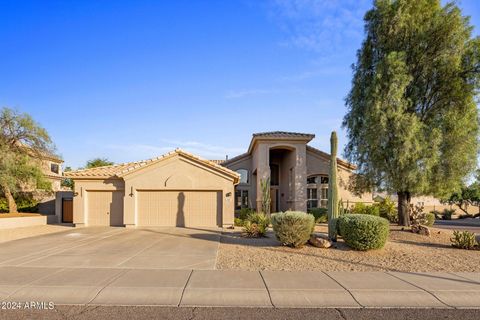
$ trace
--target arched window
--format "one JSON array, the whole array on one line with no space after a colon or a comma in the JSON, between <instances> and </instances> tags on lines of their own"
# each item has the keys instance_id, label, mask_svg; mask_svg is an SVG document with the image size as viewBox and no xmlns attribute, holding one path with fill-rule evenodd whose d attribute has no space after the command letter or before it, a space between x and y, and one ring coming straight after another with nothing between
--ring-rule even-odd
<instances>
[{"instance_id":1,"label":"arched window","mask_svg":"<svg viewBox=\"0 0 480 320\"><path fill-rule=\"evenodd\" d=\"M249 182L249 171L245 169L240 169L236 171L240 176L240 184L248 184Z\"/></svg>"}]
</instances>

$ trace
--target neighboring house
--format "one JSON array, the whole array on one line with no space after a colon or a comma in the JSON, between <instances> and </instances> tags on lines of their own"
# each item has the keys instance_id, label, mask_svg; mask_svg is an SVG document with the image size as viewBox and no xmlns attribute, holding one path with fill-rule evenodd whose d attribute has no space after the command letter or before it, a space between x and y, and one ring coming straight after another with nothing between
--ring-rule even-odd
<instances>
[{"instance_id":1,"label":"neighboring house","mask_svg":"<svg viewBox=\"0 0 480 320\"><path fill-rule=\"evenodd\" d=\"M235 191L235 210L245 207L254 208L261 208L261 180L270 178L271 212L290 210L305 211L310 208L327 207L330 155L307 144L315 137L315 134L275 131L254 134L247 152L228 160L216 162L226 167L237 172L241 177ZM348 190L348 185L350 177L353 173L355 166L343 160L338 159L339 198L345 203L353 204L357 202L369 203L373 201L370 194L365 194L360 197L355 195Z\"/></svg>"},{"instance_id":2,"label":"neighboring house","mask_svg":"<svg viewBox=\"0 0 480 320\"><path fill-rule=\"evenodd\" d=\"M54 192L63 190L61 183L62 179L64 179L63 174L62 166L63 160L57 157L48 155L42 157L41 161L42 161L41 167L44 174L47 180L51 182L52 189Z\"/></svg>"},{"instance_id":3,"label":"neighboring house","mask_svg":"<svg viewBox=\"0 0 480 320\"><path fill-rule=\"evenodd\" d=\"M124 226L130 227L141 226L167 226L210 227L226 225L232 225L234 216L234 186L239 182L239 175L234 172L211 161L205 160L178 149L165 155L148 160L67 172L64 175L75 180L75 186L73 204L73 223L77 226L81 225Z\"/></svg>"}]
</instances>

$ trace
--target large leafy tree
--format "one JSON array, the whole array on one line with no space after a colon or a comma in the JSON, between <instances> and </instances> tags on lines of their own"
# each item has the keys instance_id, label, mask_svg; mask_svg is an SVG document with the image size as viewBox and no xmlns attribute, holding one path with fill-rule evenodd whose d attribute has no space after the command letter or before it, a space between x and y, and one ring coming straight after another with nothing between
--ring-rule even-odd
<instances>
[{"instance_id":1,"label":"large leafy tree","mask_svg":"<svg viewBox=\"0 0 480 320\"><path fill-rule=\"evenodd\" d=\"M399 224L409 225L408 209L412 195L431 195L443 197L460 189L465 179L476 167L478 144L478 113L475 99L478 92L480 80L480 38L472 38L472 28L467 17L462 16L460 9L452 2L442 6L439 0L377 0L364 17L366 38L357 54L357 62L353 67L354 73L351 90L346 98L347 112L342 125L347 129L349 141L345 149L345 154L349 160L357 164L362 190L376 188L398 194Z\"/></svg>"},{"instance_id":2,"label":"large leafy tree","mask_svg":"<svg viewBox=\"0 0 480 320\"><path fill-rule=\"evenodd\" d=\"M44 178L41 168L41 160L45 155L52 154L54 149L51 139L45 129L40 126L27 114L18 112L4 107L0 112L0 191L6 197L10 212L14 213L18 212L14 197L16 193L26 186L33 186L44 189L48 189L50 185Z\"/></svg>"}]
</instances>

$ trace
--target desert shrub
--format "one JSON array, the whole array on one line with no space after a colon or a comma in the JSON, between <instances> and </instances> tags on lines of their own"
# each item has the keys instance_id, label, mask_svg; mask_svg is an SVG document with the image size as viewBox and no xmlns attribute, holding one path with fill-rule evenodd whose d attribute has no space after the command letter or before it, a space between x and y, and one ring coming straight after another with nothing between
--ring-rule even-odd
<instances>
[{"instance_id":1,"label":"desert shrub","mask_svg":"<svg viewBox=\"0 0 480 320\"><path fill-rule=\"evenodd\" d=\"M430 212L426 214L426 221L425 225L429 227L433 226L434 223L436 218L434 213Z\"/></svg>"},{"instance_id":2,"label":"desert shrub","mask_svg":"<svg viewBox=\"0 0 480 320\"><path fill-rule=\"evenodd\" d=\"M20 212L24 212L31 213L38 212L38 201L33 198L33 196L26 194L23 194L15 196L15 200L17 205L17 210ZM1 199L0 197L0 212L4 213L8 213L9 212L8 203L6 198L2 197Z\"/></svg>"},{"instance_id":3,"label":"desert shrub","mask_svg":"<svg viewBox=\"0 0 480 320\"><path fill-rule=\"evenodd\" d=\"M379 202L377 205L379 209L379 216L384 218L388 220L393 223L397 223L398 221L398 211L396 207L396 203L393 201L388 197L386 197L386 198Z\"/></svg>"},{"instance_id":4,"label":"desert shrub","mask_svg":"<svg viewBox=\"0 0 480 320\"><path fill-rule=\"evenodd\" d=\"M308 210L308 213L314 216L315 218L315 222L318 223L326 223L328 220L328 212L327 208L312 208Z\"/></svg>"},{"instance_id":5,"label":"desert shrub","mask_svg":"<svg viewBox=\"0 0 480 320\"><path fill-rule=\"evenodd\" d=\"M380 215L380 209L378 205L366 205L362 203L356 203L351 210L350 210L352 214L364 214L378 216Z\"/></svg>"},{"instance_id":6,"label":"desert shrub","mask_svg":"<svg viewBox=\"0 0 480 320\"><path fill-rule=\"evenodd\" d=\"M263 225L259 225L250 221L246 220L243 224L243 235L247 237L261 237L265 236L267 230L265 226Z\"/></svg>"},{"instance_id":7,"label":"desert shrub","mask_svg":"<svg viewBox=\"0 0 480 320\"><path fill-rule=\"evenodd\" d=\"M242 208L240 209L235 211L235 217L240 219L242 220L246 220L249 215L256 212L254 211L256 210L249 208Z\"/></svg>"},{"instance_id":8,"label":"desert shrub","mask_svg":"<svg viewBox=\"0 0 480 320\"><path fill-rule=\"evenodd\" d=\"M288 211L281 213L272 214L272 223L273 229L278 240L284 245L294 247L296 248L301 247L307 243L314 229L315 223L315 219L313 215L303 212Z\"/></svg>"},{"instance_id":9,"label":"desert shrub","mask_svg":"<svg viewBox=\"0 0 480 320\"><path fill-rule=\"evenodd\" d=\"M389 223L386 219L372 215L360 214L347 214L342 216L338 220L338 227L343 238L347 245L356 250L380 249L385 245L389 232Z\"/></svg>"},{"instance_id":10,"label":"desert shrub","mask_svg":"<svg viewBox=\"0 0 480 320\"><path fill-rule=\"evenodd\" d=\"M450 239L453 247L464 249L474 249L478 244L475 237L475 233L470 232L466 230L462 231L456 230L454 232L453 230L453 235Z\"/></svg>"},{"instance_id":11,"label":"desert shrub","mask_svg":"<svg viewBox=\"0 0 480 320\"><path fill-rule=\"evenodd\" d=\"M446 209L448 208L444 209L443 214L443 219L446 220L450 220L452 219L452 215L454 214L456 210L454 209Z\"/></svg>"},{"instance_id":12,"label":"desert shrub","mask_svg":"<svg viewBox=\"0 0 480 320\"><path fill-rule=\"evenodd\" d=\"M245 220L243 220L244 234L249 237L261 237L265 236L267 230L270 223L270 220L268 216L262 213L258 213L254 212L249 214Z\"/></svg>"},{"instance_id":13,"label":"desert shrub","mask_svg":"<svg viewBox=\"0 0 480 320\"><path fill-rule=\"evenodd\" d=\"M234 218L234 226L242 227L244 223L244 220L243 220L239 218Z\"/></svg>"}]
</instances>

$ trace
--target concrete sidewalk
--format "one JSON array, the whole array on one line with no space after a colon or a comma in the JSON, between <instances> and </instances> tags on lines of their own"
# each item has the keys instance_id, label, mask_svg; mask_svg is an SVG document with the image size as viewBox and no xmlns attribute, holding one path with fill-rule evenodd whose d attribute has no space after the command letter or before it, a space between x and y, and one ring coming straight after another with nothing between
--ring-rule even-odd
<instances>
[{"instance_id":1,"label":"concrete sidewalk","mask_svg":"<svg viewBox=\"0 0 480 320\"><path fill-rule=\"evenodd\" d=\"M88 268L0 267L0 300L22 302L28 301L51 302L61 305L148 305L171 306L205 306L303 308L480 308L480 273L430 273L370 272L299 272L265 271L256 272L225 270L173 270L151 269Z\"/></svg>"}]
</instances>

